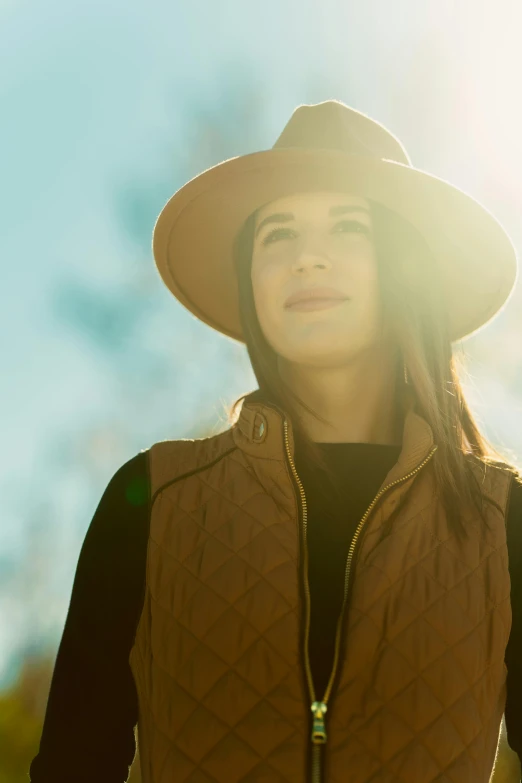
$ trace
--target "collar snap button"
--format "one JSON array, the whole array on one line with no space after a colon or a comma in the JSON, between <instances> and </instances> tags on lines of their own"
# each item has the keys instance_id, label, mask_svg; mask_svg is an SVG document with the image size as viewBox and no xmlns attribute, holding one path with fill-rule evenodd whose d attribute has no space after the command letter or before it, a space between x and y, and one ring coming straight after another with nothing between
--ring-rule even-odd
<instances>
[{"instance_id":1,"label":"collar snap button","mask_svg":"<svg viewBox=\"0 0 522 783\"><path fill-rule=\"evenodd\" d=\"M257 414L256 418L256 422L254 426L253 440L258 443L263 441L266 436L267 430L267 423L265 417L261 414Z\"/></svg>"}]
</instances>

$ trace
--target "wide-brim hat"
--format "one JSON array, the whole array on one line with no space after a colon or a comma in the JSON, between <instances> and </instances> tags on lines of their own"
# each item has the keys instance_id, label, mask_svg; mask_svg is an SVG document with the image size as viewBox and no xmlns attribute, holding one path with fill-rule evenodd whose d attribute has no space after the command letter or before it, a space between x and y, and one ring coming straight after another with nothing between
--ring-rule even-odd
<instances>
[{"instance_id":1,"label":"wide-brim hat","mask_svg":"<svg viewBox=\"0 0 522 783\"><path fill-rule=\"evenodd\" d=\"M163 281L176 298L200 320L233 339L243 341L238 302L238 292L232 252L235 237L248 216L261 206L273 200L299 192L327 190L354 194L380 203L400 214L423 234L440 272L449 320L450 339L454 341L470 335L490 321L505 304L513 289L517 276L517 255L511 239L501 224L482 204L459 188L440 178L412 166L406 150L397 138L380 123L339 101L330 101L297 107L272 148L228 159L204 171L181 187L162 208L154 227L152 244L155 263Z\"/></svg>"}]
</instances>

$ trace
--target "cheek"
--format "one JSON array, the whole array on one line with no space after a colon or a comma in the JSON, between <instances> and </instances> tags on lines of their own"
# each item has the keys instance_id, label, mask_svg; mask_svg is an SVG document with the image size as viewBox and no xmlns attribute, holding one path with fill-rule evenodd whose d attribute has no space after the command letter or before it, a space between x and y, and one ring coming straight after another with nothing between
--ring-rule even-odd
<instances>
[{"instance_id":1,"label":"cheek","mask_svg":"<svg viewBox=\"0 0 522 783\"><path fill-rule=\"evenodd\" d=\"M254 300L258 317L261 323L275 319L277 310L279 309L281 292L283 289L283 281L284 275L280 266L269 264L257 264L253 263L251 275Z\"/></svg>"},{"instance_id":2,"label":"cheek","mask_svg":"<svg viewBox=\"0 0 522 783\"><path fill-rule=\"evenodd\" d=\"M363 259L363 263L359 264L355 268L357 272L356 286L363 298L371 302L379 299L380 292L379 285L379 281L377 264L373 254L369 254Z\"/></svg>"},{"instance_id":3,"label":"cheek","mask_svg":"<svg viewBox=\"0 0 522 783\"><path fill-rule=\"evenodd\" d=\"M370 273L361 282L361 289L363 305L363 316L369 326L378 326L380 323L382 309L381 294L379 280L376 274Z\"/></svg>"}]
</instances>

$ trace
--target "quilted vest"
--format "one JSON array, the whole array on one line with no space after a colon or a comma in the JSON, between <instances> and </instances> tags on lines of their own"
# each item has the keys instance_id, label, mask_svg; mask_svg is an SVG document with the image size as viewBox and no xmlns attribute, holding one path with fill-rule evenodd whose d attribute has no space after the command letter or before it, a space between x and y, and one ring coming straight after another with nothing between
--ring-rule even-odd
<instances>
[{"instance_id":1,"label":"quilted vest","mask_svg":"<svg viewBox=\"0 0 522 783\"><path fill-rule=\"evenodd\" d=\"M494 765L506 695L505 652L512 624L505 519L511 476L500 464L483 468L472 460L484 493L497 504L484 503L488 527L472 509L463 517L470 536L462 542L451 533L436 488L432 457L436 450L430 425L410 405L405 416L401 453L359 524L348 553L343 607L339 617L333 668L326 694L314 694L307 649L310 612L306 538L306 494L295 469L292 424L280 407L257 399L255 391L243 401L238 418L227 430L208 438L158 441L147 452L151 486L151 512L144 601L129 659L140 703L137 736L143 783L488 783ZM401 500L390 534L379 541L380 528Z\"/></svg>"}]
</instances>

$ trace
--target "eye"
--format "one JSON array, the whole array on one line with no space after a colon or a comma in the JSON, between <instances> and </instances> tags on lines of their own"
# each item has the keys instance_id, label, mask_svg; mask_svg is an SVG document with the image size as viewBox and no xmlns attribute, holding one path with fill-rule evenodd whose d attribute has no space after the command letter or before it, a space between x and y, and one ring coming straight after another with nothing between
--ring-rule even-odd
<instances>
[{"instance_id":1,"label":"eye","mask_svg":"<svg viewBox=\"0 0 522 783\"><path fill-rule=\"evenodd\" d=\"M352 219L347 219L337 222L332 230L332 233L355 233L366 234L368 237L371 233L370 228L360 221ZM274 243L280 239L291 238L297 233L293 229L281 227L270 231L260 243L264 246Z\"/></svg>"},{"instance_id":2,"label":"eye","mask_svg":"<svg viewBox=\"0 0 522 783\"><path fill-rule=\"evenodd\" d=\"M269 232L266 236L262 241L261 245L266 245L274 242L281 238L283 238L290 233L296 233L291 230L293 229L285 228L276 228Z\"/></svg>"},{"instance_id":3,"label":"eye","mask_svg":"<svg viewBox=\"0 0 522 783\"><path fill-rule=\"evenodd\" d=\"M366 234L368 237L371 233L371 229L366 225L360 221L356 220L342 220L337 223L332 230L332 233L346 233L346 231ZM344 228L341 232L336 230L340 227Z\"/></svg>"}]
</instances>

